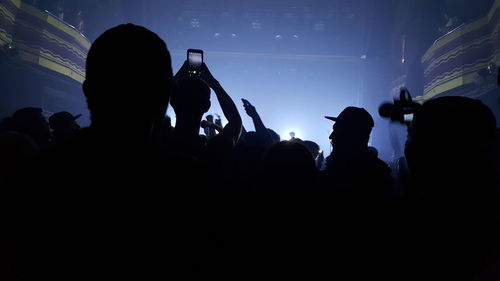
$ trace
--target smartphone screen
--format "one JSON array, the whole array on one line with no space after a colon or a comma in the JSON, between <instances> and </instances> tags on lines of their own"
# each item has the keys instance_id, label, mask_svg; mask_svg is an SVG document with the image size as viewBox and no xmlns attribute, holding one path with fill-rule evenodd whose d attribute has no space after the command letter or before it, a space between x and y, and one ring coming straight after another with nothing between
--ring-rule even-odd
<instances>
[{"instance_id":1,"label":"smartphone screen","mask_svg":"<svg viewBox=\"0 0 500 281\"><path fill-rule=\"evenodd\" d=\"M411 122L413 119L413 115L415 114L411 113L409 114L404 114L404 122Z\"/></svg>"},{"instance_id":2,"label":"smartphone screen","mask_svg":"<svg viewBox=\"0 0 500 281\"><path fill-rule=\"evenodd\" d=\"M188 49L188 62L191 68L200 68L203 62L203 51L199 50Z\"/></svg>"}]
</instances>

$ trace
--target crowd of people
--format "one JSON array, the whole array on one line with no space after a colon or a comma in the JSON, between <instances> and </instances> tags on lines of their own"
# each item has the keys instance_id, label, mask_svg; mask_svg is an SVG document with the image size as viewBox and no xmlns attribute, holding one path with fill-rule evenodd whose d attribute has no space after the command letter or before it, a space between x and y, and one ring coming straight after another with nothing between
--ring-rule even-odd
<instances>
[{"instance_id":1,"label":"crowd of people","mask_svg":"<svg viewBox=\"0 0 500 281\"><path fill-rule=\"evenodd\" d=\"M75 280L132 278L151 279L179 276L183 278L212 276L220 278L335 278L345 280L498 280L499 255L498 162L496 120L490 109L478 100L462 97L441 97L425 102L417 111L409 128L405 152L408 170L402 169L396 176L367 144L375 121L364 108L350 106L332 118L331 153L325 160L316 143L296 138L281 142L278 134L267 127L250 101L242 99L246 113L253 121L254 131L243 129L241 116L232 98L203 63L199 75L192 75L187 61L174 76L167 46L156 34L140 26L129 24L112 28L95 40L88 54L83 89L91 116L91 126L81 129L72 113L60 112L45 119L40 108L22 108L0 122L1 246L0 250L1 280ZM228 124L202 119L211 106L211 90L215 95ZM169 104L175 110L175 127L165 113ZM207 135L199 135L201 125Z\"/></svg>"}]
</instances>

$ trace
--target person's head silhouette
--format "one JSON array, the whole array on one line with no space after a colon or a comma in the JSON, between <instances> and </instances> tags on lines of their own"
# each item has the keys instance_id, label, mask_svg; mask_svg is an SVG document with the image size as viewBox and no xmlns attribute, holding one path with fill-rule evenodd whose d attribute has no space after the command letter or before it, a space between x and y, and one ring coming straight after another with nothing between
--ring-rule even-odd
<instances>
[{"instance_id":1,"label":"person's head silhouette","mask_svg":"<svg viewBox=\"0 0 500 281\"><path fill-rule=\"evenodd\" d=\"M313 157L313 159L316 159L320 151L320 148L318 144L314 142L309 140L305 140L304 142L303 140L303 145L307 148Z\"/></svg>"},{"instance_id":2,"label":"person's head silhouette","mask_svg":"<svg viewBox=\"0 0 500 281\"><path fill-rule=\"evenodd\" d=\"M92 127L108 132L127 128L131 138L150 135L155 122L160 122L165 114L169 102L172 76L171 59L165 43L154 33L143 27L130 24L126 24L109 29L96 39L89 51L86 64L86 79L83 88L91 115Z\"/></svg>"},{"instance_id":3,"label":"person's head silhouette","mask_svg":"<svg viewBox=\"0 0 500 281\"><path fill-rule=\"evenodd\" d=\"M480 101L464 97L450 96L431 100L425 103L415 114L409 131L409 135L405 150L406 156L410 170L414 178L424 186L429 186L438 183L440 189L449 188L455 191L459 190L456 185L449 184L453 181L462 184L471 184L466 181L476 181L485 180L492 167L492 157L495 138L496 119L490 109ZM439 184L443 181L450 183L445 185ZM439 192L434 185L433 192Z\"/></svg>"},{"instance_id":4,"label":"person's head silhouette","mask_svg":"<svg viewBox=\"0 0 500 281\"><path fill-rule=\"evenodd\" d=\"M31 107L27 107L18 110L13 114L12 119L16 131L20 132L19 133L27 135L33 139L41 149L47 148L50 142L51 135L49 125L47 121L43 115L43 111L41 108Z\"/></svg>"},{"instance_id":5,"label":"person's head silhouette","mask_svg":"<svg viewBox=\"0 0 500 281\"><path fill-rule=\"evenodd\" d=\"M286 196L292 194L299 195L305 193L310 193L315 191L315 183L317 170L313 159L308 149L301 142L295 141L282 141L271 146L264 157L262 166L264 185L257 187L258 192L267 193L278 195L281 193Z\"/></svg>"},{"instance_id":6,"label":"person's head silhouette","mask_svg":"<svg viewBox=\"0 0 500 281\"><path fill-rule=\"evenodd\" d=\"M339 115L338 117L333 117L325 116L325 118L336 122L333 126L333 131L330 137L334 152L344 151L345 152L353 152L365 149L367 149L371 131L374 126L374 121L370 114L363 108L354 107L350 106L345 108Z\"/></svg>"},{"instance_id":7,"label":"person's head silhouette","mask_svg":"<svg viewBox=\"0 0 500 281\"><path fill-rule=\"evenodd\" d=\"M193 117L201 120L203 114L209 110L211 105L210 96L211 91L208 85L202 80L194 76L188 76L178 80L177 83L176 91L172 93L171 104L175 111L176 115L192 115ZM213 115L212 120L213 122Z\"/></svg>"},{"instance_id":8,"label":"person's head silhouette","mask_svg":"<svg viewBox=\"0 0 500 281\"><path fill-rule=\"evenodd\" d=\"M61 111L63 112L59 112L55 113L49 117L49 124L51 128L55 131L69 131L79 129L80 127L76 121L76 119L80 118L82 114L79 114L75 116L70 113L66 111Z\"/></svg>"},{"instance_id":9,"label":"person's head silhouette","mask_svg":"<svg viewBox=\"0 0 500 281\"><path fill-rule=\"evenodd\" d=\"M191 137L198 139L199 137L200 124L204 113L208 111L211 105L210 96L211 91L208 85L200 78L192 76L186 76L176 80L175 89L172 94L172 97L170 102L176 114L176 120L175 131L178 136ZM205 126L205 131L208 137L212 135L206 132L213 130ZM207 120L213 122L212 118Z\"/></svg>"}]
</instances>

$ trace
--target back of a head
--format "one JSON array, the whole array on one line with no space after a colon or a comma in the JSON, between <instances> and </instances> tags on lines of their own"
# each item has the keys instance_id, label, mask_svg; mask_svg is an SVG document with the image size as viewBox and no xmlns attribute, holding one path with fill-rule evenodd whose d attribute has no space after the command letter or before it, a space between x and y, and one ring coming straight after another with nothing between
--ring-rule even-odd
<instances>
[{"instance_id":1,"label":"back of a head","mask_svg":"<svg viewBox=\"0 0 500 281\"><path fill-rule=\"evenodd\" d=\"M279 136L275 132L270 129L268 129L269 136L271 143L269 143L269 141L264 134L258 133L254 131L249 131L244 134L242 134L242 139L243 143L246 147L267 149L270 145L280 142Z\"/></svg>"},{"instance_id":2,"label":"back of a head","mask_svg":"<svg viewBox=\"0 0 500 281\"><path fill-rule=\"evenodd\" d=\"M25 107L27 108L22 108L18 110L12 115L12 119L16 126L18 130L23 130L21 131L23 134L24 130L29 130L31 126L32 127L38 124L43 117L41 108L31 107Z\"/></svg>"},{"instance_id":3,"label":"back of a head","mask_svg":"<svg viewBox=\"0 0 500 281\"><path fill-rule=\"evenodd\" d=\"M66 130L64 131L72 130L76 129L75 122L75 120L81 115L73 116L71 113L64 111L53 114L49 118L49 123L51 128L56 131L59 130Z\"/></svg>"},{"instance_id":4,"label":"back of a head","mask_svg":"<svg viewBox=\"0 0 500 281\"><path fill-rule=\"evenodd\" d=\"M314 191L314 184L317 171L313 158L307 148L301 143L289 141L282 141L273 145L266 154L263 164L264 177L269 186L265 187L266 191L279 192L303 192Z\"/></svg>"},{"instance_id":5,"label":"back of a head","mask_svg":"<svg viewBox=\"0 0 500 281\"><path fill-rule=\"evenodd\" d=\"M496 244L498 235L496 221L498 221L498 194L494 179L495 173L492 159L495 136L496 119L490 109L479 100L456 96L435 98L425 103L415 113L409 129L409 135L405 150L406 159L418 194L417 198L420 202L417 207L420 233L430 233L417 238L421 239L422 253L436 252L437 256L429 256L432 266L439 265L439 270L448 277L449 273L466 276L468 280L482 268L488 267L482 262L487 260ZM432 267L432 275L438 267Z\"/></svg>"},{"instance_id":6,"label":"back of a head","mask_svg":"<svg viewBox=\"0 0 500 281\"><path fill-rule=\"evenodd\" d=\"M38 145L43 146L47 145L50 140L50 131L49 126L45 118L42 114L42 109L33 107L28 107L17 110L13 115L12 118L12 123L16 131L20 133L28 135L33 138Z\"/></svg>"},{"instance_id":7,"label":"back of a head","mask_svg":"<svg viewBox=\"0 0 500 281\"><path fill-rule=\"evenodd\" d=\"M452 175L457 178L478 176L478 173L487 173L491 164L491 159L495 138L496 119L490 109L479 100L456 96L438 98L427 102L416 112L409 131L409 136L406 147L406 156L412 173L417 179L429 177Z\"/></svg>"},{"instance_id":8,"label":"back of a head","mask_svg":"<svg viewBox=\"0 0 500 281\"><path fill-rule=\"evenodd\" d=\"M175 111L177 115L182 114L192 114L201 115L209 110L210 106L210 94L211 92L209 87L204 81L197 77L192 76L182 78L177 81L175 89L173 93L172 92L171 104Z\"/></svg>"},{"instance_id":9,"label":"back of a head","mask_svg":"<svg viewBox=\"0 0 500 281\"><path fill-rule=\"evenodd\" d=\"M312 141L306 140L302 142L303 143L309 151L313 157L314 158L316 158L319 153L320 148L318 144Z\"/></svg>"},{"instance_id":10,"label":"back of a head","mask_svg":"<svg viewBox=\"0 0 500 281\"><path fill-rule=\"evenodd\" d=\"M104 120L139 120L145 121L158 120L164 116L169 100L172 76L171 59L165 43L154 33L143 27L130 24L126 24L109 29L96 39L89 51L86 64L86 80L83 87L92 117L92 123Z\"/></svg>"}]
</instances>

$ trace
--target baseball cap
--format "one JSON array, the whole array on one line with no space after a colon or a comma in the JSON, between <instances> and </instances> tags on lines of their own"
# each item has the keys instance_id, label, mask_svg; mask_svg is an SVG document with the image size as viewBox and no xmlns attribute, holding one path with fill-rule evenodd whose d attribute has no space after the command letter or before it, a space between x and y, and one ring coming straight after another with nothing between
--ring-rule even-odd
<instances>
[{"instance_id":1,"label":"baseball cap","mask_svg":"<svg viewBox=\"0 0 500 281\"><path fill-rule=\"evenodd\" d=\"M342 126L346 126L358 128L363 128L370 129L374 127L374 121L371 115L363 108L348 106L336 117L325 116L325 118L334 121L338 124Z\"/></svg>"},{"instance_id":2,"label":"baseball cap","mask_svg":"<svg viewBox=\"0 0 500 281\"><path fill-rule=\"evenodd\" d=\"M49 117L49 123L52 128L62 127L66 124L70 123L82 116L79 114L74 116L70 113L66 111L62 111L54 114Z\"/></svg>"}]
</instances>

